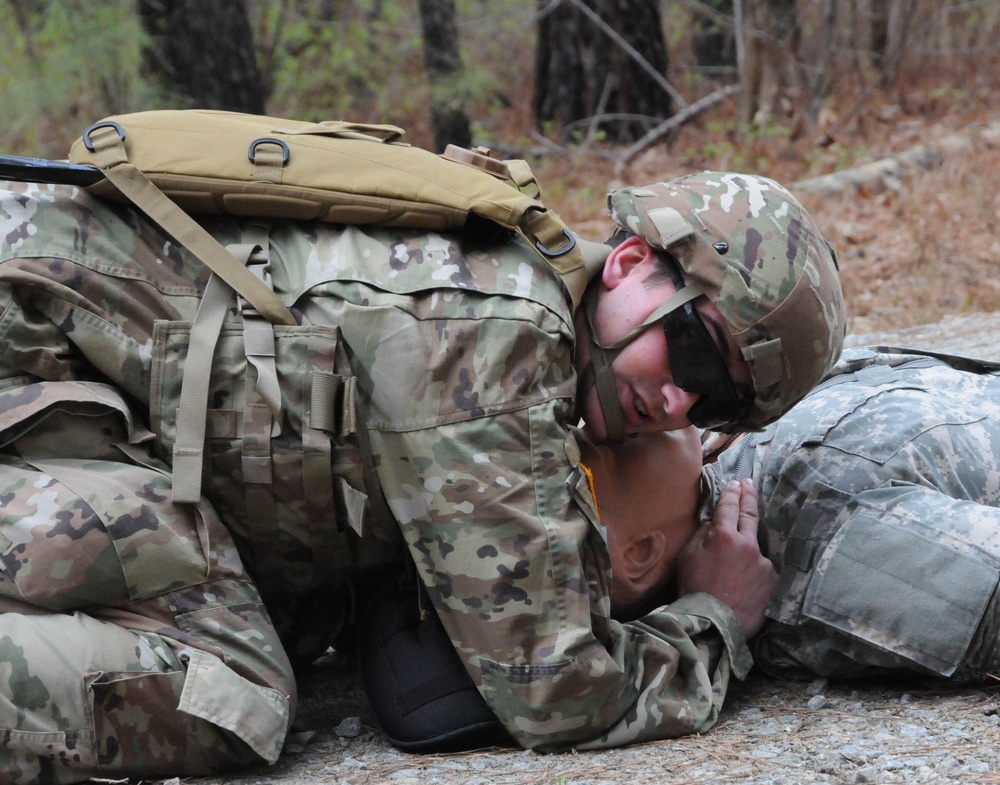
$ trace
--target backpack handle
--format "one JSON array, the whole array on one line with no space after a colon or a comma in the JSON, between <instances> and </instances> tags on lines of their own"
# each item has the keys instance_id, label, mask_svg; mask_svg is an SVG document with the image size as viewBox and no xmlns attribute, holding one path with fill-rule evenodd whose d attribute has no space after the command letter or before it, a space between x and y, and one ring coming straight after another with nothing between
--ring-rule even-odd
<instances>
[{"instance_id":1,"label":"backpack handle","mask_svg":"<svg viewBox=\"0 0 1000 785\"><path fill-rule=\"evenodd\" d=\"M305 125L297 128L274 128L272 132L290 135L307 135L330 136L341 138L364 140L389 144L405 144L400 141L405 134L405 130L397 126L386 124L373 124L342 121L325 121Z\"/></svg>"}]
</instances>

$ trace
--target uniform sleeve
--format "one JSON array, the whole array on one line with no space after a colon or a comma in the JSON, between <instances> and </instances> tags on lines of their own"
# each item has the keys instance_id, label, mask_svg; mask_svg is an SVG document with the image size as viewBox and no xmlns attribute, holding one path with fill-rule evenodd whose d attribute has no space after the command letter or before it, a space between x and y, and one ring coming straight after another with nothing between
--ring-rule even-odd
<instances>
[{"instance_id":1,"label":"uniform sleeve","mask_svg":"<svg viewBox=\"0 0 1000 785\"><path fill-rule=\"evenodd\" d=\"M770 429L773 439L758 455L762 530L767 532L769 556L779 565L780 581L767 612L770 620L755 643L755 656L766 671L785 674L805 669L825 676L844 677L865 673L870 668L901 668L950 677L988 669L994 646L1000 555L996 534L999 526L1000 380L996 375L967 373L925 360L893 367L875 363L861 366L834 386L817 391Z\"/></svg>"},{"instance_id":2,"label":"uniform sleeve","mask_svg":"<svg viewBox=\"0 0 1000 785\"><path fill-rule=\"evenodd\" d=\"M485 698L515 739L525 747L552 751L574 746L613 746L704 731L716 721L731 674L745 675L750 656L737 623L726 607L707 595L693 595L626 625L611 620L609 557L598 527L573 500L566 483L574 464L567 452L562 404L553 401L437 428L378 435L383 488L433 602L452 641Z\"/></svg>"},{"instance_id":3,"label":"uniform sleeve","mask_svg":"<svg viewBox=\"0 0 1000 785\"><path fill-rule=\"evenodd\" d=\"M1000 524L1000 509L952 497L935 489L897 481L841 499L840 505L824 505L818 493L820 515L800 518L790 532L786 554L794 548L797 557L786 560L769 615L773 619L755 642L757 656L767 671L786 674L802 667L821 675L840 678L858 675L871 668L900 668L951 677L962 672L983 673L993 665L995 632L984 648L979 629L994 629L999 554L995 538ZM827 490L822 498L830 498L836 491Z\"/></svg>"}]
</instances>

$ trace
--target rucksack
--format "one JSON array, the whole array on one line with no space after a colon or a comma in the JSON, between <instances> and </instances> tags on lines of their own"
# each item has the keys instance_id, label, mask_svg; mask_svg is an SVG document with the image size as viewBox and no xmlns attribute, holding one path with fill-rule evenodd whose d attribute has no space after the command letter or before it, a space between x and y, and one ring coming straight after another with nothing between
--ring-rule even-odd
<instances>
[{"instance_id":1,"label":"rucksack","mask_svg":"<svg viewBox=\"0 0 1000 785\"><path fill-rule=\"evenodd\" d=\"M443 157L401 143L401 128L341 123L304 123L220 112L149 112L107 119L88 128L71 150L71 162L96 165L108 178L88 187L96 195L129 199L194 252L274 325L273 357L282 378L298 368L281 369L281 339L295 341L300 330L281 326L289 323L279 300L271 313L267 285L257 294L258 275L242 275L266 241L249 239L235 257L203 241L199 227L181 211L311 219L340 223L445 230L497 227L518 233L563 280L576 308L589 278L580 247L560 219L542 204L534 176L524 161L498 161L484 152L449 148ZM417 594L416 583L388 587L371 602L358 622L357 637L364 684L383 732L394 745L413 752L452 751L492 744L507 737L503 727L474 685L433 611L425 617L414 610ZM226 346L225 356L247 357L243 367L251 366L250 351L240 352L243 333L220 332L221 306L207 296L195 324L178 326L176 362L186 365L181 383L167 362L158 378L166 393L156 430L174 438L175 499L192 498L200 491L201 458L186 466L192 456L178 454L184 423L200 427L184 441L188 452L204 449L204 419L186 400L206 401L211 353L196 350L191 338L204 321ZM360 402L348 393L354 380L332 372L346 371L346 363L334 362L341 349L338 334L332 335L329 350L318 353L335 364L319 373L327 381L338 379L343 389L324 396L324 404L291 403L291 409L339 411L339 424L318 427L351 437L360 450L359 476L338 486L346 501L352 497L351 487L363 488L365 500L378 505L381 496L368 452ZM309 545L316 565L336 566L340 548L313 529ZM274 507L267 490L243 511L266 538L271 511L256 525L252 517ZM218 397L236 399L251 394L245 373L220 379L219 385L239 386ZM247 455L246 436L228 448L234 467L220 482L231 482ZM270 587L280 565L261 564ZM317 424L293 420L292 429L304 432ZM285 575L274 588L279 591L292 589ZM268 420L255 439L266 445ZM262 329L251 317L243 331Z\"/></svg>"},{"instance_id":2,"label":"rucksack","mask_svg":"<svg viewBox=\"0 0 1000 785\"><path fill-rule=\"evenodd\" d=\"M403 130L395 126L331 122L316 123L221 111L161 110L108 117L88 127L73 144L69 156L72 165L93 167L104 176L85 186L95 196L128 201L138 207L198 258L245 301L243 337L222 330L226 290L216 286L207 291L195 323L178 331L177 361L199 372L184 374L180 390L163 375L166 406L177 406L176 417L166 411L157 434L172 457L175 501L194 501L201 492L205 456L206 402L221 392L207 386L213 353L221 340L233 346L245 339L247 349L232 360L247 370L246 381L223 397L242 395L277 428L286 417L283 373L296 373L294 358L281 348L295 340L281 326L295 326L294 316L269 287L267 241L258 236L224 249L190 214L230 214L244 217L307 219L336 223L432 230L517 233L561 277L575 308L589 279L582 246L556 214L541 203L538 184L526 161L500 161L484 151L450 147L442 156L402 142ZM362 403L350 393L352 380L344 375L326 408L339 411L341 439L352 435L363 456L363 489L369 503L378 505L381 498L365 444ZM240 438L227 449L238 465L251 466L247 438ZM256 435L257 452L267 453L267 433ZM263 509L263 504L248 501L247 510ZM226 454L216 449L211 455L217 463ZM339 370L330 368L325 375L340 378ZM253 460L269 465L264 454ZM269 469L260 470L266 486ZM181 334L200 337L189 343Z\"/></svg>"},{"instance_id":3,"label":"rucksack","mask_svg":"<svg viewBox=\"0 0 1000 785\"><path fill-rule=\"evenodd\" d=\"M265 596L295 602L315 596L326 598L347 553L358 547L365 504L384 505L368 447L363 406L336 326L300 327L267 282L266 223L274 217L445 231L516 232L561 276L575 309L589 278L581 244L542 202L534 176L525 161L499 161L483 150L448 149L442 157L401 142L402 130L393 126L302 122L232 113L188 110L144 112L107 118L89 127L71 148L69 166L37 160L25 165L24 178L77 184L100 197L130 201L214 271L194 322L161 322L156 325L150 409L151 426L172 457L175 502L195 501L205 489L231 527L236 521L253 550L248 556ZM390 587L371 604L356 629L364 679L379 723L392 744L411 751L460 750L506 740L504 728L477 690L435 615L415 613L416 583ZM224 248L191 217L190 213L251 216L242 244ZM223 412L242 424L227 436L212 417L212 472L203 473L208 418L221 412L207 401L243 401L243 409ZM247 302L237 323L227 318L233 291ZM365 529L362 542L372 552L394 548ZM288 570L287 554L309 560ZM224 369L213 366L213 356L228 358ZM280 489L270 478L281 475Z\"/></svg>"}]
</instances>

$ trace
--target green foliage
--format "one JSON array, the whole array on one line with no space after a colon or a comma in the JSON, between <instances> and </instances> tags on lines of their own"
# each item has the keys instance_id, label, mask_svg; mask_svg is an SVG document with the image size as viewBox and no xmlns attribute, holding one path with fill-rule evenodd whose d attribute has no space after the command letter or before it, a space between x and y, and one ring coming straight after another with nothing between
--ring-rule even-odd
<instances>
[{"instance_id":1,"label":"green foliage","mask_svg":"<svg viewBox=\"0 0 1000 785\"><path fill-rule=\"evenodd\" d=\"M248 0L259 64L268 94L268 113L313 120L340 119L396 123L408 128L415 143L429 126L430 93L423 67L423 44L417 0L356 0L350 4L333 0ZM0 0L0 25L6 45L0 52L0 94L5 112L0 134L0 147L6 152L60 158L85 125L108 114L177 105L183 98L163 95L144 76L143 53L147 40L133 0ZM536 0L456 0L464 72L454 98L463 101L481 136L497 136L510 121L510 108L528 105Z\"/></svg>"},{"instance_id":2,"label":"green foliage","mask_svg":"<svg viewBox=\"0 0 1000 785\"><path fill-rule=\"evenodd\" d=\"M941 87L933 89L928 93L928 97L933 98L942 98L957 101L964 100L966 91L960 87Z\"/></svg>"},{"instance_id":3,"label":"green foliage","mask_svg":"<svg viewBox=\"0 0 1000 785\"><path fill-rule=\"evenodd\" d=\"M686 3L668 3L661 11L668 55L681 46L686 39L688 31L695 25L694 17Z\"/></svg>"},{"instance_id":4,"label":"green foliage","mask_svg":"<svg viewBox=\"0 0 1000 785\"><path fill-rule=\"evenodd\" d=\"M131 0L106 0L97 3L84 0L49 0L42 2L0 0L0 25L6 45L0 49L0 91L4 106L4 125L0 130L4 152L58 157L66 154L69 140L76 137L86 124L107 114L155 106L160 98L141 80L141 49L144 37Z\"/></svg>"},{"instance_id":5,"label":"green foliage","mask_svg":"<svg viewBox=\"0 0 1000 785\"><path fill-rule=\"evenodd\" d=\"M807 165L805 171L805 177L817 176L829 172L836 172L851 168L867 158L869 153L868 149L863 146L849 147L837 142L824 147L816 147L809 151L806 156Z\"/></svg>"},{"instance_id":6,"label":"green foliage","mask_svg":"<svg viewBox=\"0 0 1000 785\"><path fill-rule=\"evenodd\" d=\"M293 0L279 5L263 0L255 0L251 5L257 36L258 50L266 56L271 88L268 109L271 113L313 120L339 119L391 121L414 108L414 103L421 100L421 91L411 89L414 75L422 75L420 28L414 2L362 0L350 3L320 3L307 0Z\"/></svg>"},{"instance_id":7,"label":"green foliage","mask_svg":"<svg viewBox=\"0 0 1000 785\"><path fill-rule=\"evenodd\" d=\"M689 148L686 152L690 157L705 161L706 168L739 171L766 171L769 167L768 156L763 152L775 149L775 142L789 141L791 134L791 129L769 118L766 124L753 123L744 128L736 121L707 121L706 126L707 140L698 148Z\"/></svg>"},{"instance_id":8,"label":"green foliage","mask_svg":"<svg viewBox=\"0 0 1000 785\"><path fill-rule=\"evenodd\" d=\"M361 0L351 3L321 3L316 0L288 0L280 5L262 0L251 1L262 70L271 78L268 112L305 119L347 119L372 122L392 122L411 127L408 118L425 115L431 99L423 67L423 45L417 0ZM458 0L456 6L464 65L459 87L453 89L453 97L465 103L482 133L495 131L495 117L520 97L509 92L524 89L526 68L530 69L531 38L535 0Z\"/></svg>"}]
</instances>

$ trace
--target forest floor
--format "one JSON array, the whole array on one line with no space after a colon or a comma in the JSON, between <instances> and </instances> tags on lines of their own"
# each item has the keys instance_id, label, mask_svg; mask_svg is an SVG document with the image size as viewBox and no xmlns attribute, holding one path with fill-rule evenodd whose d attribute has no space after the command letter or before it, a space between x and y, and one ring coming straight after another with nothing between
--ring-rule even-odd
<instances>
[{"instance_id":1,"label":"forest floor","mask_svg":"<svg viewBox=\"0 0 1000 785\"><path fill-rule=\"evenodd\" d=\"M615 150L556 148L535 166L549 202L569 224L591 239L603 239L611 230L603 211L604 187L663 180L705 168L756 171L774 177L797 193L837 249L850 317L851 342L916 343L928 347L1000 357L1000 142L991 133L997 118L988 109L999 105L989 93L951 102L930 94L906 104L867 111L840 141L819 149L806 139L733 147L730 157L717 155L727 140L687 128L671 146L645 151L625 168L615 165ZM351 660L333 654L301 678L302 707L284 754L276 765L220 778L193 779L198 785L600 785L603 783L1000 783L1000 686L950 687L921 678L887 683L779 682L753 672L747 682L734 685L717 727L703 735L596 753L538 754L503 747L455 755L410 756L387 745L376 727ZM831 170L844 157L870 174L874 164L918 148L941 154L919 155L839 191L813 192L805 181ZM932 166L907 166L916 157Z\"/></svg>"}]
</instances>

